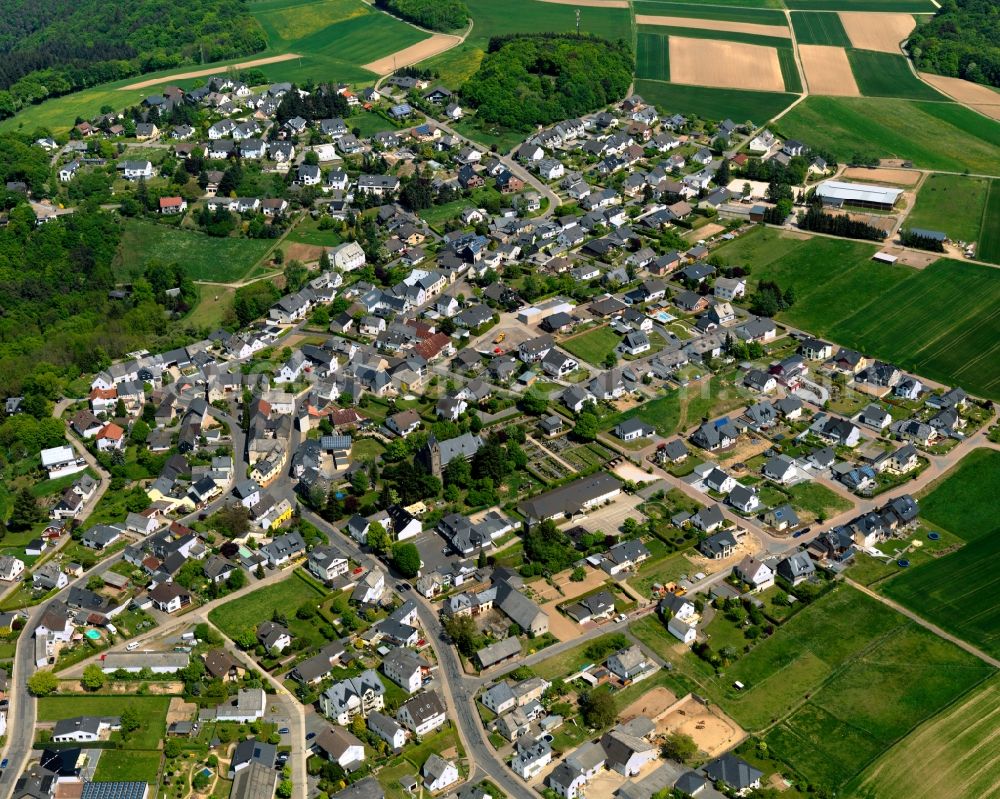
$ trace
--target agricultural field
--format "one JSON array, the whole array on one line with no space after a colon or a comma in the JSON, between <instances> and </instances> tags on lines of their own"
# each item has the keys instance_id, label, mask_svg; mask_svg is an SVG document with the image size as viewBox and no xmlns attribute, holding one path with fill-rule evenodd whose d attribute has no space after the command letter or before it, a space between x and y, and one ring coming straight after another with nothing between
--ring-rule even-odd
<instances>
[{"instance_id":1,"label":"agricultural field","mask_svg":"<svg viewBox=\"0 0 1000 799\"><path fill-rule=\"evenodd\" d=\"M992 668L955 646L912 623L907 623L875 646L858 652L786 719L768 733L765 739L774 756L789 763L809 781L838 786L849 780L889 747L909 733L915 725L930 717L992 674Z\"/></svg>"},{"instance_id":2,"label":"agricultural field","mask_svg":"<svg viewBox=\"0 0 1000 799\"><path fill-rule=\"evenodd\" d=\"M262 622L270 619L276 610L287 616L289 629L294 635L316 643L321 643L314 619L305 621L295 618L295 610L307 603L317 605L323 600L324 594L304 579L293 573L282 581L254 591L213 610L209 613L209 620L232 639L248 628L254 628Z\"/></svg>"},{"instance_id":3,"label":"agricultural field","mask_svg":"<svg viewBox=\"0 0 1000 799\"><path fill-rule=\"evenodd\" d=\"M241 280L275 243L270 239L216 238L197 231L184 230L144 220L127 220L123 233L116 265L116 273L123 279L128 279L142 274L151 262L183 264L192 279L219 282L231 282Z\"/></svg>"},{"instance_id":4,"label":"agricultural field","mask_svg":"<svg viewBox=\"0 0 1000 799\"><path fill-rule=\"evenodd\" d=\"M834 11L897 12L916 13L933 13L936 7L932 0L784 0L784 4L789 10Z\"/></svg>"},{"instance_id":5,"label":"agricultural field","mask_svg":"<svg viewBox=\"0 0 1000 799\"><path fill-rule=\"evenodd\" d=\"M991 322L1000 311L1000 284L991 268L943 259L918 272L905 267L875 265L870 259L877 247L860 242L817 238L793 240L778 232L761 230L717 251L729 263L749 263L757 279L770 279L795 290L796 302L781 318L814 334L829 337L838 344L862 350L939 381L963 385L968 391L995 398L1000 396L1000 371L996 366L1000 343L991 333ZM886 296L893 296L894 314L889 318L878 309ZM950 308L951 312L928 318L927 308Z\"/></svg>"},{"instance_id":6,"label":"agricultural field","mask_svg":"<svg viewBox=\"0 0 1000 799\"><path fill-rule=\"evenodd\" d=\"M364 85L374 82L376 76L362 66L429 38L429 34L377 10L359 0L254 0L249 9L268 34L268 46L251 60L264 59L291 53L302 57L258 66L268 81L281 80L303 82L307 80L343 82ZM68 131L78 117L94 117L104 105L120 108L136 103L151 92L151 88L130 89L131 84L161 79L186 89L203 82L204 78L170 78L186 71L176 68L98 86L33 106L0 124L0 130L34 130L41 127L54 132ZM217 68L220 72L233 64L247 62L247 57L188 69Z\"/></svg>"},{"instance_id":7,"label":"agricultural field","mask_svg":"<svg viewBox=\"0 0 1000 799\"><path fill-rule=\"evenodd\" d=\"M613 353L622 338L609 327L603 326L586 332L561 342L561 346L571 354L595 366L600 366L608 355Z\"/></svg>"},{"instance_id":8,"label":"agricultural field","mask_svg":"<svg viewBox=\"0 0 1000 799\"><path fill-rule=\"evenodd\" d=\"M835 788L849 780L917 724L937 712L990 674L990 667L863 594L846 586L837 588L801 611L726 669L720 678L692 655L672 659L677 673L714 701L737 722L751 731L770 728L765 739L773 755L812 782ZM634 634L654 650L664 655L673 640L657 618L649 617L632 626ZM731 686L737 679L747 686L741 692Z\"/></svg>"},{"instance_id":9,"label":"agricultural field","mask_svg":"<svg viewBox=\"0 0 1000 799\"><path fill-rule=\"evenodd\" d=\"M1000 737L995 734L1000 716L1000 677L994 677L933 718L918 727L878 759L859 777L845 788L845 794L883 799L908 799L919 796L962 796L970 799L989 796L995 788L995 775L1000 772Z\"/></svg>"},{"instance_id":10,"label":"agricultural field","mask_svg":"<svg viewBox=\"0 0 1000 799\"><path fill-rule=\"evenodd\" d=\"M934 174L927 177L921 186L914 206L906 218L905 226L944 231L954 241L979 242L986 226L985 208L990 186L989 179L965 176Z\"/></svg>"},{"instance_id":11,"label":"agricultural field","mask_svg":"<svg viewBox=\"0 0 1000 799\"><path fill-rule=\"evenodd\" d=\"M902 13L889 13L873 14L865 12L842 12L837 15L845 30L852 46L862 50L870 50L897 55L901 54L901 42L909 37L916 25L916 21L913 15Z\"/></svg>"},{"instance_id":12,"label":"agricultural field","mask_svg":"<svg viewBox=\"0 0 1000 799\"><path fill-rule=\"evenodd\" d=\"M685 86L654 80L636 80L635 92L659 108L671 111L681 109L709 120L721 120L727 118L756 121L762 123L784 110L796 99L796 95L782 92L747 91L699 86Z\"/></svg>"},{"instance_id":13,"label":"agricultural field","mask_svg":"<svg viewBox=\"0 0 1000 799\"><path fill-rule=\"evenodd\" d=\"M851 43L838 15L829 13L804 11L791 13L792 25L798 45L807 44L843 47L850 47Z\"/></svg>"},{"instance_id":14,"label":"agricultural field","mask_svg":"<svg viewBox=\"0 0 1000 799\"><path fill-rule=\"evenodd\" d=\"M927 84L919 80L911 70L906 58L902 55L867 50L847 49L847 55L857 84L862 95L868 97L885 97L917 100L948 101L946 97Z\"/></svg>"},{"instance_id":15,"label":"agricultural field","mask_svg":"<svg viewBox=\"0 0 1000 799\"><path fill-rule=\"evenodd\" d=\"M782 137L805 140L815 147L829 151L843 161L848 161L857 154L873 154L884 157L912 160L917 167L947 171L995 174L1000 166L1000 124L955 103L925 103L903 100L860 98L842 98L811 96L789 111L776 126Z\"/></svg>"},{"instance_id":16,"label":"agricultural field","mask_svg":"<svg viewBox=\"0 0 1000 799\"><path fill-rule=\"evenodd\" d=\"M1000 225L994 224L986 224L986 220L995 220L1000 219L1000 179L991 181L986 204L982 234L976 253L978 259L1000 264Z\"/></svg>"},{"instance_id":17,"label":"agricultural field","mask_svg":"<svg viewBox=\"0 0 1000 799\"><path fill-rule=\"evenodd\" d=\"M739 3L717 3L709 4L684 2L683 0L635 0L632 4L636 15L647 15L681 17L695 19L716 20L785 26L787 22L779 2Z\"/></svg>"}]
</instances>

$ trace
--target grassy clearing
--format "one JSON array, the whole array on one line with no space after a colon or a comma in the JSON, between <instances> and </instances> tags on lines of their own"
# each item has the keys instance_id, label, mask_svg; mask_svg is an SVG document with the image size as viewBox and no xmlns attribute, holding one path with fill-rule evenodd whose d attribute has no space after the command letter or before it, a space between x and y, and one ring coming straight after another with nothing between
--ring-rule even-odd
<instances>
[{"instance_id":1,"label":"grassy clearing","mask_svg":"<svg viewBox=\"0 0 1000 799\"><path fill-rule=\"evenodd\" d=\"M785 24L785 18L779 0L723 0L722 2L707 4L700 2L680 0L636 0L633 4L636 14L655 14L669 16L681 16L693 18L714 19L772 24Z\"/></svg>"},{"instance_id":2,"label":"grassy clearing","mask_svg":"<svg viewBox=\"0 0 1000 799\"><path fill-rule=\"evenodd\" d=\"M996 224L995 220L1000 219L1000 181L994 179L990 184L983 221L982 236L976 253L978 258L993 263L1000 263L1000 225ZM986 222L990 220L994 220L990 225Z\"/></svg>"},{"instance_id":3,"label":"grassy clearing","mask_svg":"<svg viewBox=\"0 0 1000 799\"><path fill-rule=\"evenodd\" d=\"M789 496L792 505L800 515L811 516L815 518L821 515L828 517L837 513L850 509L851 503L824 485L814 482L806 482L785 489Z\"/></svg>"},{"instance_id":4,"label":"grassy clearing","mask_svg":"<svg viewBox=\"0 0 1000 799\"><path fill-rule=\"evenodd\" d=\"M549 680L565 677L574 672L595 661L595 658L588 655L588 650L591 654L606 651L608 655L613 652L616 644L621 636L616 633L609 633L548 658L531 667L535 674Z\"/></svg>"},{"instance_id":5,"label":"grassy clearing","mask_svg":"<svg viewBox=\"0 0 1000 799\"><path fill-rule=\"evenodd\" d=\"M665 395L657 399L645 402L621 413L613 415L603 421L601 427L608 430L620 423L634 418L638 418L654 427L660 435L668 436L677 430L680 417L680 409L681 405L679 391L671 390Z\"/></svg>"},{"instance_id":6,"label":"grassy clearing","mask_svg":"<svg viewBox=\"0 0 1000 799\"><path fill-rule=\"evenodd\" d=\"M130 750L155 749L165 734L165 721L170 698L165 696L81 696L54 696L39 698L37 706L38 721L51 722L82 715L97 716L119 716L124 702L126 702L137 711L142 721L142 726L127 739L123 748Z\"/></svg>"},{"instance_id":7,"label":"grassy clearing","mask_svg":"<svg viewBox=\"0 0 1000 799\"><path fill-rule=\"evenodd\" d=\"M221 325L225 319L232 305L236 289L231 287L211 286L199 286L199 301L187 316L186 321L196 328L215 328Z\"/></svg>"},{"instance_id":8,"label":"grassy clearing","mask_svg":"<svg viewBox=\"0 0 1000 799\"><path fill-rule=\"evenodd\" d=\"M598 367L603 363L608 354L613 353L622 338L609 327L603 326L592 330L562 342L561 346L571 354Z\"/></svg>"},{"instance_id":9,"label":"grassy clearing","mask_svg":"<svg viewBox=\"0 0 1000 799\"><path fill-rule=\"evenodd\" d=\"M1000 282L991 268L942 259L919 272L903 267L883 267L869 261L877 247L859 242L819 238L792 240L775 231L760 230L718 250L728 262L751 264L756 279L770 279L795 290L796 303L782 318L817 335L828 336L841 345L857 348L943 382L957 383L976 393L995 398L1000 396L1000 371L997 367L1000 344L991 333L991 322L1000 311ZM892 295L894 312L889 318L879 308L883 297ZM948 312L928 317L928 308L949 308ZM977 297L977 303L968 303L968 297Z\"/></svg>"},{"instance_id":10,"label":"grassy clearing","mask_svg":"<svg viewBox=\"0 0 1000 799\"><path fill-rule=\"evenodd\" d=\"M863 98L837 98L816 96L807 98L781 119L777 126L784 137L806 139L815 147L830 151L842 160L849 160L857 153L873 153L882 157L912 160L918 167L947 171L997 174L1000 168L997 150L1000 145L1000 124L954 103L922 103L913 101Z\"/></svg>"},{"instance_id":11,"label":"grassy clearing","mask_svg":"<svg viewBox=\"0 0 1000 799\"><path fill-rule=\"evenodd\" d=\"M749 91L678 85L649 80L638 80L634 90L659 108L673 112L683 109L684 113L692 113L709 120L721 120L727 118L764 122L789 106L795 99L795 95L787 93Z\"/></svg>"},{"instance_id":12,"label":"grassy clearing","mask_svg":"<svg viewBox=\"0 0 1000 799\"><path fill-rule=\"evenodd\" d=\"M94 777L94 782L133 781L151 783L155 783L158 775L161 757L160 751L137 751L103 750Z\"/></svg>"},{"instance_id":13,"label":"grassy clearing","mask_svg":"<svg viewBox=\"0 0 1000 799\"><path fill-rule=\"evenodd\" d=\"M976 540L949 555L909 569L880 586L880 591L941 627L995 656L1000 656L1000 605L996 601L1000 586L996 565L1000 556L1000 535L993 534Z\"/></svg>"},{"instance_id":14,"label":"grassy clearing","mask_svg":"<svg viewBox=\"0 0 1000 799\"><path fill-rule=\"evenodd\" d=\"M200 232L183 230L143 220L130 220L126 223L116 262L116 272L122 279L141 275L151 262L178 263L184 266L192 279L225 282L237 281L244 277L273 244L270 240L235 238L214 238Z\"/></svg>"},{"instance_id":15,"label":"grassy clearing","mask_svg":"<svg viewBox=\"0 0 1000 799\"><path fill-rule=\"evenodd\" d=\"M996 497L1000 495L1000 452L985 448L972 451L939 483L925 496L920 499L920 511L922 519L941 526L969 542L999 532L996 510Z\"/></svg>"},{"instance_id":16,"label":"grassy clearing","mask_svg":"<svg viewBox=\"0 0 1000 799\"><path fill-rule=\"evenodd\" d=\"M271 619L273 612L278 611L286 615L290 631L296 636L318 643L322 642L316 627L315 619L303 621L295 617L295 609L306 603L318 605L325 596L309 583L292 573L282 581L254 591L211 611L209 620L232 639L249 627L256 628L261 622Z\"/></svg>"},{"instance_id":17,"label":"grassy clearing","mask_svg":"<svg viewBox=\"0 0 1000 799\"><path fill-rule=\"evenodd\" d=\"M972 798L988 796L995 787L995 775L1000 772L1000 737L994 734L1000 709L1000 677L995 677L943 712L923 724L885 753L844 791L850 795L879 797L883 799L909 799L917 796L948 795Z\"/></svg>"},{"instance_id":18,"label":"grassy clearing","mask_svg":"<svg viewBox=\"0 0 1000 799\"><path fill-rule=\"evenodd\" d=\"M863 96L876 97L889 97L918 100L949 101L946 97L916 77L911 70L905 57L901 55L866 50L848 49L847 54L858 87Z\"/></svg>"},{"instance_id":19,"label":"grassy clearing","mask_svg":"<svg viewBox=\"0 0 1000 799\"><path fill-rule=\"evenodd\" d=\"M804 11L791 14L792 25L798 44L825 45L843 47L851 47L851 43L838 15L829 13Z\"/></svg>"},{"instance_id":20,"label":"grassy clearing","mask_svg":"<svg viewBox=\"0 0 1000 799\"><path fill-rule=\"evenodd\" d=\"M914 207L907 217L906 226L945 231L952 240L970 242L979 241L984 219L984 212L990 185L989 179L954 175L932 174L927 177L920 188Z\"/></svg>"}]
</instances>

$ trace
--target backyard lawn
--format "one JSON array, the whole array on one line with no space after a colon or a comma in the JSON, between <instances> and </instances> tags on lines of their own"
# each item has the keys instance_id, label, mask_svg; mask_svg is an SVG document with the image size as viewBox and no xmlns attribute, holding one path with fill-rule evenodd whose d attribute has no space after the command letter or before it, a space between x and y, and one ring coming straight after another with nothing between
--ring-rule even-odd
<instances>
[{"instance_id":1,"label":"backyard lawn","mask_svg":"<svg viewBox=\"0 0 1000 799\"><path fill-rule=\"evenodd\" d=\"M607 356L613 352L622 339L609 327L604 326L591 330L562 342L561 346L571 354L595 366L601 366Z\"/></svg>"},{"instance_id":2,"label":"backyard lawn","mask_svg":"<svg viewBox=\"0 0 1000 799\"><path fill-rule=\"evenodd\" d=\"M103 750L94 777L94 782L140 782L155 783L158 775L161 757L161 753L157 751L141 750Z\"/></svg>"},{"instance_id":3,"label":"backyard lawn","mask_svg":"<svg viewBox=\"0 0 1000 799\"><path fill-rule=\"evenodd\" d=\"M318 630L315 619L303 620L296 618L295 611L304 604L319 605L324 598L324 594L294 572L279 582L254 591L214 609L209 613L209 620L232 639L248 628L255 628L263 621L270 620L276 611L286 615L289 630L296 636L315 644L323 644L323 639Z\"/></svg>"}]
</instances>

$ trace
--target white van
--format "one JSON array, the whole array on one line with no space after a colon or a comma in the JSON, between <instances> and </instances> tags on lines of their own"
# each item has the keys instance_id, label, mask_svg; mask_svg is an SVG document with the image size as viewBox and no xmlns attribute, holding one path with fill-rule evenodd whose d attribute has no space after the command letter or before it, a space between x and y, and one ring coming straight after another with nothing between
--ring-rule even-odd
<instances>
[{"instance_id":1,"label":"white van","mask_svg":"<svg viewBox=\"0 0 1000 799\"><path fill-rule=\"evenodd\" d=\"M139 646L139 642L134 642L127 643L126 647L126 651L130 652L135 650Z\"/></svg>"}]
</instances>

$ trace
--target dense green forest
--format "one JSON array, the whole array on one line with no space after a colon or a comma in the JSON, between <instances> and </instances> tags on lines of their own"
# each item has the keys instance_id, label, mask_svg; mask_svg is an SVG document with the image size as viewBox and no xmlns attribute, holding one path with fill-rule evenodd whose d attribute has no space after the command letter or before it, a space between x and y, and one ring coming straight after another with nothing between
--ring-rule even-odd
<instances>
[{"instance_id":1,"label":"dense green forest","mask_svg":"<svg viewBox=\"0 0 1000 799\"><path fill-rule=\"evenodd\" d=\"M151 264L145 276L133 282L132 296L124 300L109 299L108 293L115 283L111 265L120 241L122 221L114 214L100 210L96 200L85 202L73 213L37 226L34 213L22 196L6 192L1 199L8 223L0 229L0 396L37 393L53 400L69 380L109 364L111 359L141 347L165 349L195 339L196 333L171 320L165 308L165 288L180 287L184 296L193 299L194 287L173 265ZM0 186L7 179L26 179L33 186L44 187L41 163L48 157L38 148L27 147L13 136L0 136Z\"/></svg>"},{"instance_id":2,"label":"dense green forest","mask_svg":"<svg viewBox=\"0 0 1000 799\"><path fill-rule=\"evenodd\" d=\"M588 35L554 34L536 34L493 38L478 71L462 88L462 97L475 108L480 119L520 130L586 114L624 97L632 80L633 55L626 41L615 42Z\"/></svg>"},{"instance_id":3,"label":"dense green forest","mask_svg":"<svg viewBox=\"0 0 1000 799\"><path fill-rule=\"evenodd\" d=\"M205 63L245 55L265 48L267 41L263 30L248 12L245 0L133 0L127 4L102 0L7 0L0 24L0 118L12 115L23 106L105 82L192 62Z\"/></svg>"},{"instance_id":4,"label":"dense green forest","mask_svg":"<svg viewBox=\"0 0 1000 799\"><path fill-rule=\"evenodd\" d=\"M910 35L909 50L919 69L984 84L1000 87L1000 4L995 0L944 0L940 9L930 22L920 26Z\"/></svg>"},{"instance_id":5,"label":"dense green forest","mask_svg":"<svg viewBox=\"0 0 1000 799\"><path fill-rule=\"evenodd\" d=\"M401 18L420 26L437 31L452 31L466 26L469 16L468 8L463 0L376 0L375 5Z\"/></svg>"}]
</instances>

